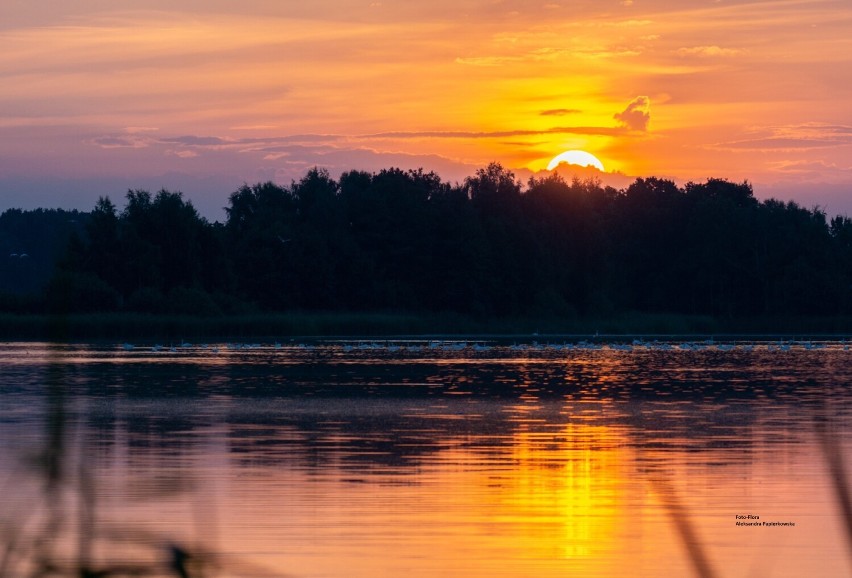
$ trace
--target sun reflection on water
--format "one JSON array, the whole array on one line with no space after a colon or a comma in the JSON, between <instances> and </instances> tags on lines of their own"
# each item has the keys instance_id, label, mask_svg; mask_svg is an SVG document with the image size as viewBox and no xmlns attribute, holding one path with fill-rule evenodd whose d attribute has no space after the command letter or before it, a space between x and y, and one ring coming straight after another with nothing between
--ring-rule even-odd
<instances>
[{"instance_id":1,"label":"sun reflection on water","mask_svg":"<svg viewBox=\"0 0 852 578\"><path fill-rule=\"evenodd\" d=\"M691 575L690 563L662 500L648 480L663 479L691 519L709 558L726 572L749 567L752 575L772 576L835 575L845 568L832 499L812 427L814 417L831 417L839 450L852 451L842 437L850 422L848 390L836 384L851 380L844 349L784 351L650 350L536 348L452 351L396 353L353 350L345 356L338 345L319 352L306 347L226 350L215 355L207 348L172 352L64 346L57 353L68 383L67 417L79 440L68 446L70 461L81 450L96 474L98 523L180 543L210 542L225 559L249 562L290 577L463 576L467 578L521 578ZM0 358L11 361L0 378L5 404L0 430L8 447L0 453L0 471L11 471L16 452L43 442L45 352L36 343L0 347ZM744 511L798 523L787 533L743 533L733 526L733 514ZM21 499L33 497L14 486Z\"/></svg>"},{"instance_id":2,"label":"sun reflection on water","mask_svg":"<svg viewBox=\"0 0 852 578\"><path fill-rule=\"evenodd\" d=\"M520 432L513 436L512 455L516 468L503 485L503 504L521 521L526 531L524 538L531 553L551 557L578 558L601 555L615 548L616 536L615 520L619 518L622 504L624 455L617 432L607 427L571 423L555 436L549 433ZM551 533L541 519L548 519L559 531Z\"/></svg>"}]
</instances>

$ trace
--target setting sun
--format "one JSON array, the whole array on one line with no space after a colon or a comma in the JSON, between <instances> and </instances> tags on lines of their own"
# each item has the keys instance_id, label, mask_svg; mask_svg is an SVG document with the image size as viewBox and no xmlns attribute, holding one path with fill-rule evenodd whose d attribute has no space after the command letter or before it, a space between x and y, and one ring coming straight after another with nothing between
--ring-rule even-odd
<instances>
[{"instance_id":1,"label":"setting sun","mask_svg":"<svg viewBox=\"0 0 852 578\"><path fill-rule=\"evenodd\" d=\"M547 170L552 170L562 163L587 167L592 166L604 173L604 167L600 160L590 153L579 150L568 150L554 157L547 166Z\"/></svg>"}]
</instances>

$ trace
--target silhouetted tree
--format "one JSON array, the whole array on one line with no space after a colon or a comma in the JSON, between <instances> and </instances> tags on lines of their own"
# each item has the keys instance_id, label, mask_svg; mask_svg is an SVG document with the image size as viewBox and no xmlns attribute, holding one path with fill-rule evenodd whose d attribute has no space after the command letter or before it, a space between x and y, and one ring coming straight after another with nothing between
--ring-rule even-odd
<instances>
[{"instance_id":1,"label":"silhouetted tree","mask_svg":"<svg viewBox=\"0 0 852 578\"><path fill-rule=\"evenodd\" d=\"M287 287L292 300L291 305L316 309L337 308L348 281L342 271L343 262L348 246L345 226L345 215L338 200L338 183L334 181L326 170L315 168L308 171L302 180L292 185L291 189L296 205L297 217L293 241L280 240L285 247L285 260L281 263L290 274L287 278Z\"/></svg>"},{"instance_id":2,"label":"silhouetted tree","mask_svg":"<svg viewBox=\"0 0 852 578\"><path fill-rule=\"evenodd\" d=\"M852 305L852 219L846 216L837 215L830 222L830 231L833 247L832 267L836 289L838 305L838 313L848 313Z\"/></svg>"},{"instance_id":3,"label":"silhouetted tree","mask_svg":"<svg viewBox=\"0 0 852 578\"><path fill-rule=\"evenodd\" d=\"M534 250L534 238L522 216L522 203L521 186L514 174L497 163L491 163L484 169L478 169L474 177L468 177L464 183L464 188L481 222L486 239L487 251L482 257L487 271L481 293L483 300L493 312L499 315L520 313L528 306L535 292L530 276L535 270L535 257L529 252Z\"/></svg>"},{"instance_id":4,"label":"silhouetted tree","mask_svg":"<svg viewBox=\"0 0 852 578\"><path fill-rule=\"evenodd\" d=\"M213 314L255 307L262 309L453 311L480 316L534 315L539 316L602 315L623 310L699 314L728 317L849 314L852 303L852 220L843 216L828 221L824 212L774 200L757 201L749 183L712 179L679 187L669 179L638 179L621 191L592 180L565 181L558 173L532 178L523 187L512 172L494 162L453 187L434 173L391 168L377 172L349 171L336 180L324 169L314 168L288 186L266 183L242 186L229 197L225 224L206 222L178 192L129 191L121 212L106 198L100 198L83 226L66 228L60 271L47 289L45 302L56 311L118 309L147 312ZM0 242L11 248L9 222L20 229L29 214L8 212L0 216ZM0 307L21 307L20 303L0 299Z\"/></svg>"},{"instance_id":5,"label":"silhouetted tree","mask_svg":"<svg viewBox=\"0 0 852 578\"><path fill-rule=\"evenodd\" d=\"M65 254L73 236L79 241L89 215L78 211L68 211L60 209L39 209L34 210L9 209L0 214L0 309L19 311L37 311L42 305L41 300L42 294Z\"/></svg>"},{"instance_id":6,"label":"silhouetted tree","mask_svg":"<svg viewBox=\"0 0 852 578\"><path fill-rule=\"evenodd\" d=\"M295 273L286 266L288 246L292 242L295 233L297 209L296 201L291 191L268 182L250 187L246 184L229 197L230 207L226 208L228 218L225 226L229 257L232 263L239 295L243 298L254 301L267 308L275 308L288 305L288 296L285 292L287 278Z\"/></svg>"},{"instance_id":7,"label":"silhouetted tree","mask_svg":"<svg viewBox=\"0 0 852 578\"><path fill-rule=\"evenodd\" d=\"M684 219L686 203L684 193L670 180L654 178L640 179L635 180L617 199L617 220L614 229L617 250L616 259L619 264L617 282L618 298L627 308L654 311L670 310L674 305L683 311L691 300L681 294L673 294L673 289L683 290L687 278L690 274L690 259L683 244L686 234Z\"/></svg>"},{"instance_id":8,"label":"silhouetted tree","mask_svg":"<svg viewBox=\"0 0 852 578\"><path fill-rule=\"evenodd\" d=\"M86 228L90 245L90 249L82 266L85 270L96 275L113 287L122 287L121 277L123 265L120 255L119 223L116 208L108 197L100 197L90 215Z\"/></svg>"}]
</instances>

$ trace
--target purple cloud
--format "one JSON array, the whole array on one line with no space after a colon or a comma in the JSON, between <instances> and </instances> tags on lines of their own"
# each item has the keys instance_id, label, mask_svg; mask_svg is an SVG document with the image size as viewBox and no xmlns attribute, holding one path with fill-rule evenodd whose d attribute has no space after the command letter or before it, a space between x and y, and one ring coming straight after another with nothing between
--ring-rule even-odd
<instances>
[{"instance_id":1,"label":"purple cloud","mask_svg":"<svg viewBox=\"0 0 852 578\"><path fill-rule=\"evenodd\" d=\"M650 118L650 99L646 96L639 96L630 102L625 110L614 115L614 118L620 122L625 127L631 130L638 131L646 131Z\"/></svg>"}]
</instances>

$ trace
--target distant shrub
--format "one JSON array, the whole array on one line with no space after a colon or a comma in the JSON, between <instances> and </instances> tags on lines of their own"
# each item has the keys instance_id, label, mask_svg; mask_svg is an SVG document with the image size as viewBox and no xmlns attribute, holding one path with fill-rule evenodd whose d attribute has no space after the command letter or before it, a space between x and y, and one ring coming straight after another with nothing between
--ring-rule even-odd
<instances>
[{"instance_id":1,"label":"distant shrub","mask_svg":"<svg viewBox=\"0 0 852 578\"><path fill-rule=\"evenodd\" d=\"M119 308L121 304L121 296L116 290L94 274L63 271L54 276L47 286L45 293L45 298L48 310L53 313L113 311Z\"/></svg>"},{"instance_id":2,"label":"distant shrub","mask_svg":"<svg viewBox=\"0 0 852 578\"><path fill-rule=\"evenodd\" d=\"M168 293L167 304L167 313L175 315L216 316L222 315L222 311L210 294L200 289L178 287L172 290Z\"/></svg>"},{"instance_id":3,"label":"distant shrub","mask_svg":"<svg viewBox=\"0 0 852 578\"><path fill-rule=\"evenodd\" d=\"M215 304L224 315L245 315L258 313L258 306L253 303L245 301L236 296L219 291L213 293L211 296Z\"/></svg>"},{"instance_id":4,"label":"distant shrub","mask_svg":"<svg viewBox=\"0 0 852 578\"><path fill-rule=\"evenodd\" d=\"M151 287L145 287L134 292L128 299L125 305L124 309L130 311L142 313L155 314L165 313L168 308L168 302L165 295L159 289Z\"/></svg>"},{"instance_id":5,"label":"distant shrub","mask_svg":"<svg viewBox=\"0 0 852 578\"><path fill-rule=\"evenodd\" d=\"M0 292L0 311L10 313L33 313L43 311L43 301L42 296L37 294L33 295L22 295L11 293Z\"/></svg>"}]
</instances>

